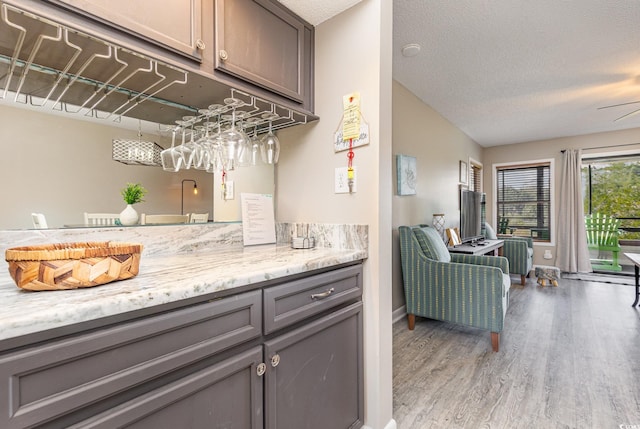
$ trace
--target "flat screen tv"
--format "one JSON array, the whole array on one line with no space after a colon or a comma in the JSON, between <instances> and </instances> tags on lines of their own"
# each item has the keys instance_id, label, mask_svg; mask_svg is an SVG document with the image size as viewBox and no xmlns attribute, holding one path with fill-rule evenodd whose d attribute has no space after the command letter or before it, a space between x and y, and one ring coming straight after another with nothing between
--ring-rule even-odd
<instances>
[{"instance_id":1,"label":"flat screen tv","mask_svg":"<svg viewBox=\"0 0 640 429\"><path fill-rule=\"evenodd\" d=\"M486 212L485 202L486 198L484 193L462 189L460 191L460 239L464 243L479 241L484 238L484 228Z\"/></svg>"}]
</instances>

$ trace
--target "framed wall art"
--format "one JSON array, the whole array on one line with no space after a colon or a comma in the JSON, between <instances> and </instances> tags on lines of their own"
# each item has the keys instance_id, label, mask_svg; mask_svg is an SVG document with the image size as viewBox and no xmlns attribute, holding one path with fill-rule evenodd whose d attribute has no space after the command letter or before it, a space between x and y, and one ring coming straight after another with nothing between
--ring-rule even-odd
<instances>
[{"instance_id":1,"label":"framed wall art","mask_svg":"<svg viewBox=\"0 0 640 429\"><path fill-rule=\"evenodd\" d=\"M403 155L396 155L397 181L397 195L415 195L416 193L417 172L416 167L416 158L411 156Z\"/></svg>"}]
</instances>

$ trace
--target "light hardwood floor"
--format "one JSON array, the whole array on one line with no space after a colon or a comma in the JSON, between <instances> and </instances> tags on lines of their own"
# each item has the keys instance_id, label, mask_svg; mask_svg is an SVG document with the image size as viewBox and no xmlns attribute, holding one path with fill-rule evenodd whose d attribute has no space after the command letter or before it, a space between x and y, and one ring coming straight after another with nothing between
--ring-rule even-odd
<instances>
[{"instance_id":1,"label":"light hardwood floor","mask_svg":"<svg viewBox=\"0 0 640 429\"><path fill-rule=\"evenodd\" d=\"M539 287L534 279L527 279L527 286L513 285L499 352L492 352L489 332L417 317L415 331L408 331L405 317L394 325L393 358L394 417L400 429L453 428L622 428L626 425L640 425L640 309L631 307L636 289L629 286L561 279L559 287Z\"/></svg>"}]
</instances>

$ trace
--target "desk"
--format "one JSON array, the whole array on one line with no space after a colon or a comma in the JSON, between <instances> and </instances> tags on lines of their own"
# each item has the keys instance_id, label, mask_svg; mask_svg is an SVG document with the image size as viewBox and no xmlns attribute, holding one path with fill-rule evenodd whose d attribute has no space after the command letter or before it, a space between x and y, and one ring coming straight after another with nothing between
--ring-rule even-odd
<instances>
[{"instance_id":1,"label":"desk","mask_svg":"<svg viewBox=\"0 0 640 429\"><path fill-rule=\"evenodd\" d=\"M474 245L470 244L464 244L453 247L448 247L449 253L457 253L479 255L485 255L491 252L497 256L502 256L503 250L504 240L485 240L482 242L483 244L478 243Z\"/></svg>"},{"instance_id":2,"label":"desk","mask_svg":"<svg viewBox=\"0 0 640 429\"><path fill-rule=\"evenodd\" d=\"M624 253L624 255L634 263L635 275L635 281L636 295L634 303L633 302L632 307L634 307L639 304L640 298L640 254L630 253Z\"/></svg>"}]
</instances>

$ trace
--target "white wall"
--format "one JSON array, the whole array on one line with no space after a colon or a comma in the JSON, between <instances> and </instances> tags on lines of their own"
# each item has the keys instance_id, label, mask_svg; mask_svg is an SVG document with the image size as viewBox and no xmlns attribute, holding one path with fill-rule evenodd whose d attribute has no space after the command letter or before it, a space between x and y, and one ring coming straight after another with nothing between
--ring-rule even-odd
<instances>
[{"instance_id":1,"label":"white wall","mask_svg":"<svg viewBox=\"0 0 640 429\"><path fill-rule=\"evenodd\" d=\"M398 233L397 228L402 225L413 225L424 223L431 225L434 213L445 213L446 227L459 227L458 185L459 181L459 161L463 160L468 162L469 157L481 161L483 148L399 83L394 81L393 88L393 167L395 184L395 156L401 154L416 157L417 169L417 184L416 195L399 196L394 187L393 206L393 310L398 309L405 304L402 282Z\"/></svg>"},{"instance_id":2,"label":"white wall","mask_svg":"<svg viewBox=\"0 0 640 429\"><path fill-rule=\"evenodd\" d=\"M30 212L41 212L45 214L49 227L60 227L66 224L83 224L83 212L119 213L126 205L119 192L129 182L142 184L149 191L144 202L134 206L139 213L180 213L182 178L197 180L199 195L193 196L193 183L185 183L184 212L212 212L212 195L213 181L211 175L200 171L173 173L165 172L159 167L126 165L112 160L112 139L138 140L137 132L109 126L109 121L100 124L8 106L0 106L2 121L0 128L0 183L0 200L12 209L0 211L0 225L1 229L32 228ZM167 145L156 136L142 134L142 139L158 142L162 147Z\"/></svg>"},{"instance_id":3,"label":"white wall","mask_svg":"<svg viewBox=\"0 0 640 429\"><path fill-rule=\"evenodd\" d=\"M234 191L233 199L224 199L222 196L222 177L221 173L215 173L213 191L214 219L219 222L232 221L236 221L241 220L242 216L241 205L241 193L273 194L275 185L274 168L272 165L261 164L249 167L240 167L232 171L227 172L226 183L232 182Z\"/></svg>"},{"instance_id":4,"label":"white wall","mask_svg":"<svg viewBox=\"0 0 640 429\"><path fill-rule=\"evenodd\" d=\"M228 173L228 180L234 180L236 198L226 201L221 199L220 173L214 175L195 169L176 173L163 171L161 167L136 166L126 165L112 160L112 139L139 140L137 132L113 126L109 120L93 122L0 104L0 131L0 200L11 209L0 211L0 229L15 229L32 228L31 212L45 213L49 227L61 227L66 224L81 224L84 211L93 212L118 213L126 206L119 192L128 182L140 183L149 191L144 202L134 206L139 213L180 213L182 200L182 179L191 179L197 182L199 193L193 196L193 182L184 182L184 212L209 213L209 218L218 221L237 221L241 219L240 192L273 193L274 183L274 170L272 166L242 167ZM141 140L154 141L162 147L169 147L169 139L143 132Z\"/></svg>"},{"instance_id":5,"label":"white wall","mask_svg":"<svg viewBox=\"0 0 640 429\"><path fill-rule=\"evenodd\" d=\"M392 418L392 387L391 282L391 188L392 184L391 157L391 81L392 2L385 0L365 0L336 17L317 26L315 36L316 61L315 66L315 112L322 119L311 124L278 132L283 144L280 161L276 170L276 217L280 221L369 224L369 257L364 264L365 396L365 426L376 429L395 427ZM346 152L334 153L332 139L341 119L343 95L358 91L361 96L361 111L370 126L371 144L355 149L354 165L357 169L357 193L351 194L334 194L334 172L336 167L347 167Z\"/></svg>"}]
</instances>

